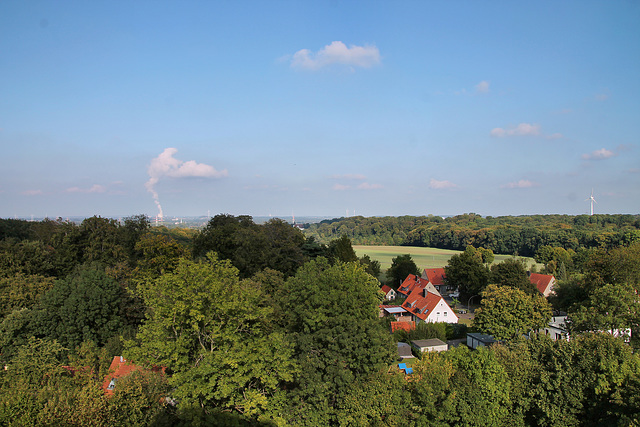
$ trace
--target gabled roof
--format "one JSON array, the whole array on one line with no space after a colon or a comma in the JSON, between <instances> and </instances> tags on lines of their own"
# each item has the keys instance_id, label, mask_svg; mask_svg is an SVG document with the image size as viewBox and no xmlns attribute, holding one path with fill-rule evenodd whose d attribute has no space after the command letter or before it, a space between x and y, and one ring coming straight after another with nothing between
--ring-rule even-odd
<instances>
[{"instance_id":1,"label":"gabled roof","mask_svg":"<svg viewBox=\"0 0 640 427\"><path fill-rule=\"evenodd\" d=\"M105 376L102 387L106 394L108 395L112 394L118 379L129 375L138 370L145 369L128 361L123 356L114 356L109 369L109 373ZM155 367L150 370L156 373L160 371L164 373L165 368Z\"/></svg>"},{"instance_id":2,"label":"gabled roof","mask_svg":"<svg viewBox=\"0 0 640 427\"><path fill-rule=\"evenodd\" d=\"M402 283L398 289L398 292L405 295L409 295L414 289L422 284L422 289L428 282L413 274L409 274L405 280Z\"/></svg>"},{"instance_id":3,"label":"gabled roof","mask_svg":"<svg viewBox=\"0 0 640 427\"><path fill-rule=\"evenodd\" d=\"M430 292L423 292L415 289L407 298L402 305L406 310L424 321L430 315L442 298L441 295Z\"/></svg>"},{"instance_id":4,"label":"gabled roof","mask_svg":"<svg viewBox=\"0 0 640 427\"><path fill-rule=\"evenodd\" d=\"M445 285L445 268L431 268L429 269L424 269L422 277L426 279L434 285L436 286Z\"/></svg>"},{"instance_id":5,"label":"gabled roof","mask_svg":"<svg viewBox=\"0 0 640 427\"><path fill-rule=\"evenodd\" d=\"M393 289L387 285L383 285L381 289L382 292L386 295Z\"/></svg>"},{"instance_id":6,"label":"gabled roof","mask_svg":"<svg viewBox=\"0 0 640 427\"><path fill-rule=\"evenodd\" d=\"M555 281L555 277L552 275L548 275L533 273L531 273L529 279L531 283L535 286L540 293L546 296L551 291L549 288L553 283Z\"/></svg>"}]
</instances>

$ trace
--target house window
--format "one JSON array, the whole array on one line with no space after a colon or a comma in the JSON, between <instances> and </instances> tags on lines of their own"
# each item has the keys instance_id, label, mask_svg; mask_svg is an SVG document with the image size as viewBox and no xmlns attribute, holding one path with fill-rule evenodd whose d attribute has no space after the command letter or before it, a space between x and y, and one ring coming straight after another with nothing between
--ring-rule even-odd
<instances>
[{"instance_id":1,"label":"house window","mask_svg":"<svg viewBox=\"0 0 640 427\"><path fill-rule=\"evenodd\" d=\"M444 316L446 317L447 316L447 312L444 312Z\"/></svg>"}]
</instances>

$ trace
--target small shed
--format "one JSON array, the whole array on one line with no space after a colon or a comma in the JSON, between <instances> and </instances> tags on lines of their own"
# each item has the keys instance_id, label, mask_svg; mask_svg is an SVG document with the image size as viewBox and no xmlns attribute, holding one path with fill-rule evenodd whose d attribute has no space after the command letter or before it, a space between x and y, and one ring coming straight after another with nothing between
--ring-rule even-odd
<instances>
[{"instance_id":1,"label":"small shed","mask_svg":"<svg viewBox=\"0 0 640 427\"><path fill-rule=\"evenodd\" d=\"M412 355L411 346L408 344L403 342L399 342L397 343L398 351L398 355L400 359L413 358L414 358L413 353Z\"/></svg>"},{"instance_id":2,"label":"small shed","mask_svg":"<svg viewBox=\"0 0 640 427\"><path fill-rule=\"evenodd\" d=\"M467 333L467 346L475 350L479 346L489 346L498 342L493 336L484 334L476 333Z\"/></svg>"},{"instance_id":3,"label":"small shed","mask_svg":"<svg viewBox=\"0 0 640 427\"><path fill-rule=\"evenodd\" d=\"M412 341L412 345L417 351L422 352L432 352L448 351L448 344L436 338L430 339L416 340Z\"/></svg>"}]
</instances>

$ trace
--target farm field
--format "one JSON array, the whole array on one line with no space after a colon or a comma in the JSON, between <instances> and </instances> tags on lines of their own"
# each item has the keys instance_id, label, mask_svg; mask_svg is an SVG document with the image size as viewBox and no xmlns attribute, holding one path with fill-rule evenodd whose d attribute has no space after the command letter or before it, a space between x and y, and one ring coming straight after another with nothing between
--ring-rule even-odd
<instances>
[{"instance_id":1,"label":"farm field","mask_svg":"<svg viewBox=\"0 0 640 427\"><path fill-rule=\"evenodd\" d=\"M378 246L352 245L358 257L368 254L372 259L380 262L382 272L386 271L391 265L392 259L400 255L410 254L412 258L420 270L427 268L436 268L446 266L450 257L461 252L461 251L422 247L400 246ZM494 263L498 263L513 256L509 255L495 255ZM531 258L520 257L526 261L528 267L532 266L536 262Z\"/></svg>"}]
</instances>

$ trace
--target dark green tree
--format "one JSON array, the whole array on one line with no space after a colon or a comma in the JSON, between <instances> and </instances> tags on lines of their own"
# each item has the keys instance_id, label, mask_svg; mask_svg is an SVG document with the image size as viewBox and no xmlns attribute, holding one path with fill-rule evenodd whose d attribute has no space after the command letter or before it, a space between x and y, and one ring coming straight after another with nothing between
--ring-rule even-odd
<instances>
[{"instance_id":1,"label":"dark green tree","mask_svg":"<svg viewBox=\"0 0 640 427\"><path fill-rule=\"evenodd\" d=\"M491 282L500 286L509 286L524 291L525 293L534 294L538 292L534 285L530 281L524 264L521 260L514 258L509 258L500 263L491 266Z\"/></svg>"},{"instance_id":2,"label":"dark green tree","mask_svg":"<svg viewBox=\"0 0 640 427\"><path fill-rule=\"evenodd\" d=\"M126 326L121 313L123 299L127 296L125 290L113 279L107 276L104 270L97 264L79 266L74 274L63 280L57 280L52 289L43 295L41 303L42 315L38 329L41 335L52 339L56 339L63 345L70 348L74 348L87 340L95 341L98 345L104 345L108 339L121 334Z\"/></svg>"},{"instance_id":3,"label":"dark green tree","mask_svg":"<svg viewBox=\"0 0 640 427\"><path fill-rule=\"evenodd\" d=\"M374 277L379 278L381 271L381 263L377 260L372 260L369 255L366 254L359 258L359 261L366 271Z\"/></svg>"},{"instance_id":4,"label":"dark green tree","mask_svg":"<svg viewBox=\"0 0 640 427\"><path fill-rule=\"evenodd\" d=\"M334 419L334 411L341 395L363 378L384 368L393 360L394 346L389 334L378 320L379 283L357 263L339 263L332 265L323 257L305 264L286 282L286 297L285 304L287 329L295 341L297 360L300 366L300 371L296 378L297 387L292 393L291 402L300 402L290 409L290 416L297 417L301 424L326 424Z\"/></svg>"},{"instance_id":5,"label":"dark green tree","mask_svg":"<svg viewBox=\"0 0 640 427\"><path fill-rule=\"evenodd\" d=\"M357 256L352 246L351 240L346 235L342 235L341 237L337 239L330 242L327 249L327 254L329 259L332 263L339 262L352 262L358 260Z\"/></svg>"},{"instance_id":6,"label":"dark green tree","mask_svg":"<svg viewBox=\"0 0 640 427\"><path fill-rule=\"evenodd\" d=\"M386 275L388 284L396 288L406 279L408 275L413 274L419 276L420 272L417 266L409 253L405 255L400 255L392 259L391 267L387 270Z\"/></svg>"},{"instance_id":7,"label":"dark green tree","mask_svg":"<svg viewBox=\"0 0 640 427\"><path fill-rule=\"evenodd\" d=\"M463 301L473 296L478 295L485 289L489 282L490 276L490 269L484 265L481 253L471 246L468 246L463 253L454 255L449 259L448 264L445 268L445 280L447 285L459 290Z\"/></svg>"}]
</instances>

